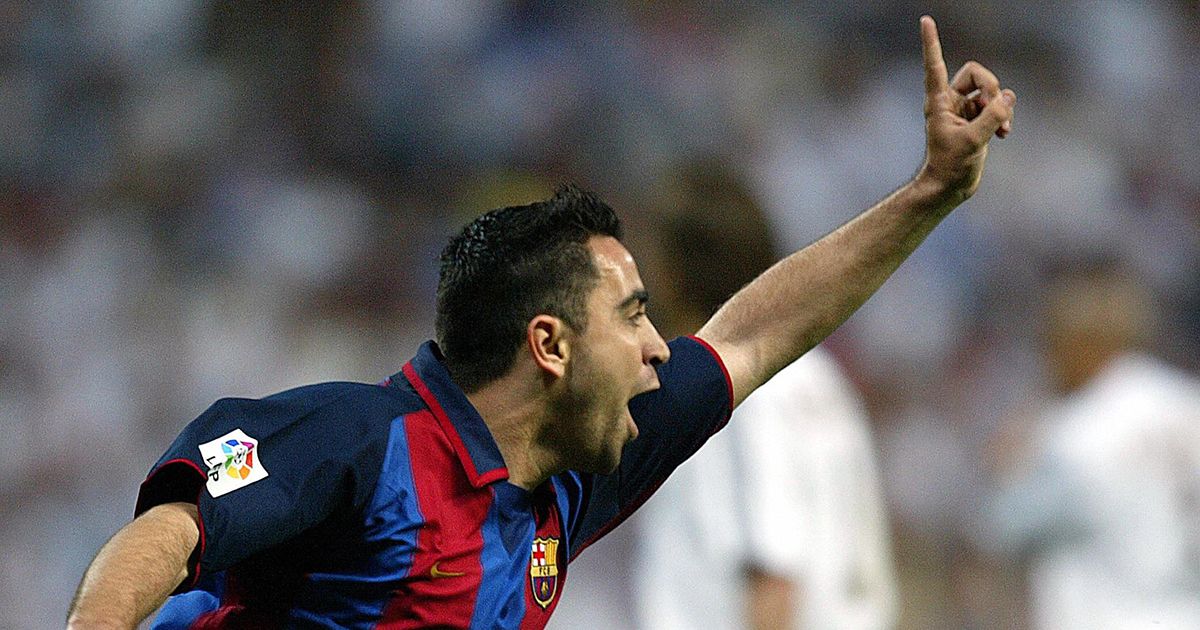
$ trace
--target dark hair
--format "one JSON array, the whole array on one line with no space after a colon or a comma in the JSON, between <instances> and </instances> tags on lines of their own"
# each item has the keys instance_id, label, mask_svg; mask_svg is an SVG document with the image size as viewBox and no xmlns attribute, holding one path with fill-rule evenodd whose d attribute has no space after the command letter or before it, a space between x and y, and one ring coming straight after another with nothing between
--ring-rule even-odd
<instances>
[{"instance_id":1,"label":"dark hair","mask_svg":"<svg viewBox=\"0 0 1200 630\"><path fill-rule=\"evenodd\" d=\"M550 200L492 210L478 217L449 242L442 252L436 316L436 334L447 366L456 383L468 393L507 373L525 337L527 323L539 313L557 317L579 332L586 327L586 302L599 277L585 242L594 234L620 238L620 223L612 209L594 195L569 184L559 189Z\"/></svg>"}]
</instances>

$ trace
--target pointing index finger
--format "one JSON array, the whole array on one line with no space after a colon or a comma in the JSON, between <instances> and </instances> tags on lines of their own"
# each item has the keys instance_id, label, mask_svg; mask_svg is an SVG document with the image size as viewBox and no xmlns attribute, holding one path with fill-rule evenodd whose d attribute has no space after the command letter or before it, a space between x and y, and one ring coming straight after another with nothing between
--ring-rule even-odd
<instances>
[{"instance_id":1,"label":"pointing index finger","mask_svg":"<svg viewBox=\"0 0 1200 630\"><path fill-rule=\"evenodd\" d=\"M920 23L925 75L925 86L927 94L937 93L948 89L947 72L941 48L936 25L932 17L925 15L920 18Z\"/></svg>"}]
</instances>

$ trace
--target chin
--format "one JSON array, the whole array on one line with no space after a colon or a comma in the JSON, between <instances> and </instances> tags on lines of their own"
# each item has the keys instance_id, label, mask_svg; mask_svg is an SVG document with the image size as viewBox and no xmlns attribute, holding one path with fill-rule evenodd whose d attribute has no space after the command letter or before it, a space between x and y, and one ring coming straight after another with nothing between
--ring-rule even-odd
<instances>
[{"instance_id":1,"label":"chin","mask_svg":"<svg viewBox=\"0 0 1200 630\"><path fill-rule=\"evenodd\" d=\"M605 475L611 474L617 470L621 460L621 449L614 452L604 452L595 454L585 466L581 467L580 472L584 472Z\"/></svg>"},{"instance_id":2,"label":"chin","mask_svg":"<svg viewBox=\"0 0 1200 630\"><path fill-rule=\"evenodd\" d=\"M616 472L619 466L620 462L620 458L618 457L613 460L606 465L602 471L599 471L599 474L607 475L612 474Z\"/></svg>"}]
</instances>

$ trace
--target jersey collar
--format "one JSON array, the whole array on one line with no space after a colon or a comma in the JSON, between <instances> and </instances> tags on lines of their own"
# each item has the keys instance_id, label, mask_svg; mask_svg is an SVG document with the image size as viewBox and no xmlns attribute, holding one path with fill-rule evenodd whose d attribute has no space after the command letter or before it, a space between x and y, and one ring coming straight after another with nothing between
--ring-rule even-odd
<instances>
[{"instance_id":1,"label":"jersey collar","mask_svg":"<svg viewBox=\"0 0 1200 630\"><path fill-rule=\"evenodd\" d=\"M435 342L427 341L420 348L416 356L402 367L402 375L412 386L443 428L462 464L468 478L474 487L479 488L496 481L508 479L508 472L498 447L482 418L459 387L453 382L443 362L441 353ZM397 384L401 373L389 379Z\"/></svg>"}]
</instances>

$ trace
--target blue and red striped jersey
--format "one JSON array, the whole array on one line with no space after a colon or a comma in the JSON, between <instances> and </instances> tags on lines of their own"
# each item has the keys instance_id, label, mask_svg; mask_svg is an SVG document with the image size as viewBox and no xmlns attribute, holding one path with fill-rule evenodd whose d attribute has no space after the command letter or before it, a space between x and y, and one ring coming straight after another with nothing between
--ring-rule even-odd
<instances>
[{"instance_id":1,"label":"blue and red striped jersey","mask_svg":"<svg viewBox=\"0 0 1200 630\"><path fill-rule=\"evenodd\" d=\"M569 562L643 503L666 477L729 419L732 393L728 375L715 352L703 341L691 336L671 341L671 360L658 367L661 387L629 402L640 436L626 446L617 470L607 476L564 471L530 492L509 483L504 461L485 423L450 377L433 342L427 342L402 370L380 384L328 383L301 387L261 399L221 399L189 424L157 463L142 486L135 513L168 501L196 502L201 519L201 538L189 566L190 576L155 618L155 628L328 627L357 628L543 628L554 609L564 586Z\"/></svg>"}]
</instances>

